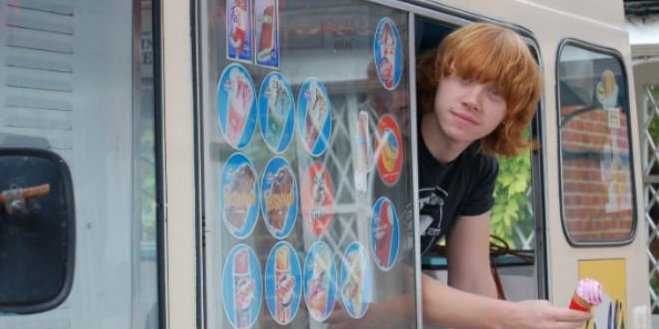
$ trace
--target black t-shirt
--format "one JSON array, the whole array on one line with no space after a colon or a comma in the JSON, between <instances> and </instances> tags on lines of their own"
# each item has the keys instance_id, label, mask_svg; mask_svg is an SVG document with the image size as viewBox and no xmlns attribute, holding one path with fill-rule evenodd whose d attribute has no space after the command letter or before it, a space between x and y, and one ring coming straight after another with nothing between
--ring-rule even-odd
<instances>
[{"instance_id":1,"label":"black t-shirt","mask_svg":"<svg viewBox=\"0 0 659 329\"><path fill-rule=\"evenodd\" d=\"M442 164L434 158L428 149L419 133L418 141L419 207L419 226L421 234L421 253L425 253L432 244L436 243L450 231L459 216L469 216L480 215L491 209L494 204L493 193L498 172L498 162L495 157L482 154L479 150L479 142L473 143L455 160L447 164Z\"/></svg>"}]
</instances>

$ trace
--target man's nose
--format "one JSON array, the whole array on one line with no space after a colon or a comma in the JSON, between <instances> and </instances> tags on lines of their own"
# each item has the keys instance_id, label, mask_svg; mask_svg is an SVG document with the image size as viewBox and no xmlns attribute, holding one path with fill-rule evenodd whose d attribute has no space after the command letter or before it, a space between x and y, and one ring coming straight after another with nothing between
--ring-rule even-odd
<instances>
[{"instance_id":1,"label":"man's nose","mask_svg":"<svg viewBox=\"0 0 659 329\"><path fill-rule=\"evenodd\" d=\"M485 89L483 85L477 84L473 84L466 89L462 101L463 105L467 107L471 110L481 111L482 99L484 97Z\"/></svg>"}]
</instances>

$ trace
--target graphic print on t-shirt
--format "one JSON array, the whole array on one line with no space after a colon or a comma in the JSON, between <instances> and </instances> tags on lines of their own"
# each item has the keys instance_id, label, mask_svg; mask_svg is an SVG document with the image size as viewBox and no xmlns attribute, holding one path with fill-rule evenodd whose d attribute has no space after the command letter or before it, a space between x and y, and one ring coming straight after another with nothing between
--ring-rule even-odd
<instances>
[{"instance_id":1,"label":"graphic print on t-shirt","mask_svg":"<svg viewBox=\"0 0 659 329\"><path fill-rule=\"evenodd\" d=\"M448 192L438 186L428 188L421 188L419 191L419 228L422 233L421 236L422 241L420 246L425 246L426 249L433 244L442 233L441 225L443 221L443 208L445 201L448 197ZM426 251L422 249L422 253Z\"/></svg>"}]
</instances>

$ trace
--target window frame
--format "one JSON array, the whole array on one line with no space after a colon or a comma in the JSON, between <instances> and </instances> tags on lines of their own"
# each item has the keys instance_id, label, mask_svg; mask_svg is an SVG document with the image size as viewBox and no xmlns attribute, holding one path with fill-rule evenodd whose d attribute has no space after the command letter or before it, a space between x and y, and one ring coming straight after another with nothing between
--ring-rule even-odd
<instances>
[{"instance_id":1,"label":"window frame","mask_svg":"<svg viewBox=\"0 0 659 329\"><path fill-rule=\"evenodd\" d=\"M604 241L575 241L571 236L566 224L565 208L563 200L564 199L563 178L563 152L561 131L562 127L560 84L561 78L560 73L561 56L565 47L569 46L592 52L597 54L610 56L619 63L625 90L627 95L625 104L621 107L631 114L631 105L629 97L630 93L629 84L629 76L621 53L615 49L579 39L571 37L561 39L556 50L555 75L556 114L557 140L557 150L559 151L557 156L560 209L561 219L561 225L564 236L570 246L579 248L594 247L618 247L628 245L634 241L637 234L638 221L638 214L636 186L636 174L633 168L635 165L633 144L634 139L632 131L632 117L628 114L627 123L627 133L629 152L630 184L631 184L632 224L628 237L624 239Z\"/></svg>"}]
</instances>

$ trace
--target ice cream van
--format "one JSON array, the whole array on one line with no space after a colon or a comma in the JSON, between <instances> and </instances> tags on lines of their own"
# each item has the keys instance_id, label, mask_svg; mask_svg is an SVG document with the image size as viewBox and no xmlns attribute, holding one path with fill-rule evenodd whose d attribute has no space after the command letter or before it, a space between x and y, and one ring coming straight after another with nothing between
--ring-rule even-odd
<instances>
[{"instance_id":1,"label":"ice cream van","mask_svg":"<svg viewBox=\"0 0 659 329\"><path fill-rule=\"evenodd\" d=\"M538 298L567 309L580 280L596 280L602 287L602 298L583 328L659 328L659 307L657 173L659 51L648 45L640 56L630 45L629 24L658 21L657 1L423 0L145 0L119 1L5 0L0 3L0 199L0 328L67 329L110 328L114 329L407 328L432 328L424 321L420 277L425 274L446 282L448 265L442 241L422 252L419 246L426 219L418 216L419 204L443 205L442 197L418 198L418 135L417 60L456 28L475 22L487 22L513 29L522 36L542 71L543 92L527 136L537 147L514 158L501 158L491 222L490 265L499 298L513 302Z\"/></svg>"}]
</instances>

